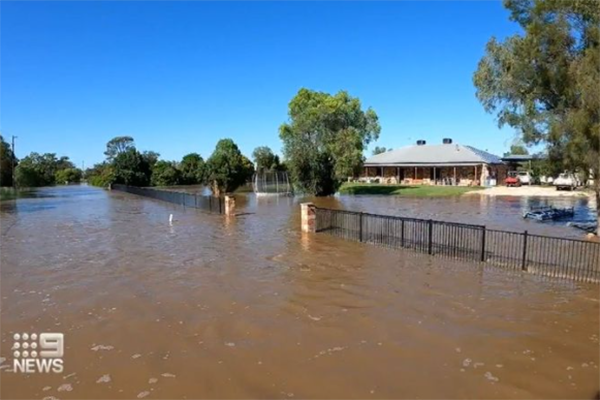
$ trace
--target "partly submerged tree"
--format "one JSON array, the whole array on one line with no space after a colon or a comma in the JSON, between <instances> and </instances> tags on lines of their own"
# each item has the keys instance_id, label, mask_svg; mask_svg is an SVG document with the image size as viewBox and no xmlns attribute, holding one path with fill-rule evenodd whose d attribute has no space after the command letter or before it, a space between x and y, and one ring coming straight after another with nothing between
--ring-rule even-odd
<instances>
[{"instance_id":1,"label":"partly submerged tree","mask_svg":"<svg viewBox=\"0 0 600 400\"><path fill-rule=\"evenodd\" d=\"M129 149L116 155L112 163L112 172L114 175L114 182L117 183L133 186L148 186L150 182L151 172L151 167L146 158L138 151L134 147L130 147Z\"/></svg>"},{"instance_id":2,"label":"partly submerged tree","mask_svg":"<svg viewBox=\"0 0 600 400\"><path fill-rule=\"evenodd\" d=\"M107 162L101 162L103 163L95 164L92 168L88 168L85 172L85 178L89 184L96 186L105 188L109 186L115 179L112 165Z\"/></svg>"},{"instance_id":3,"label":"partly submerged tree","mask_svg":"<svg viewBox=\"0 0 600 400\"><path fill-rule=\"evenodd\" d=\"M181 179L183 184L188 184L188 185L204 183L205 177L205 163L203 159L199 154L195 153L191 153L184 156L179 166L181 173Z\"/></svg>"},{"instance_id":4,"label":"partly submerged tree","mask_svg":"<svg viewBox=\"0 0 600 400\"><path fill-rule=\"evenodd\" d=\"M181 172L177 168L174 162L171 162L162 160L157 162L152 169L151 182L152 186L171 186L179 184L181 181Z\"/></svg>"},{"instance_id":5,"label":"partly submerged tree","mask_svg":"<svg viewBox=\"0 0 600 400\"><path fill-rule=\"evenodd\" d=\"M232 192L247 181L250 177L252 173L248 165L249 160L243 156L238 147L231 139L221 139L217 144L214 151L206 163L206 180L216 197L224 193Z\"/></svg>"},{"instance_id":6,"label":"partly submerged tree","mask_svg":"<svg viewBox=\"0 0 600 400\"><path fill-rule=\"evenodd\" d=\"M10 146L4 139L0 134L0 186L13 186L13 167L17 165L17 160Z\"/></svg>"},{"instance_id":7,"label":"partly submerged tree","mask_svg":"<svg viewBox=\"0 0 600 400\"><path fill-rule=\"evenodd\" d=\"M255 148L252 154L252 158L253 158L256 165L256 170L260 172L265 171L276 171L280 169L280 161L278 156L272 152L270 148L266 146L260 146Z\"/></svg>"},{"instance_id":8,"label":"partly submerged tree","mask_svg":"<svg viewBox=\"0 0 600 400\"><path fill-rule=\"evenodd\" d=\"M22 187L33 187L46 186L52 183L45 181L42 174L38 168L28 160L25 163L21 162L17 167L15 171L15 179L17 186Z\"/></svg>"},{"instance_id":9,"label":"partly submerged tree","mask_svg":"<svg viewBox=\"0 0 600 400\"><path fill-rule=\"evenodd\" d=\"M134 147L134 139L129 136L119 136L112 139L108 142L106 146L106 150L104 153L108 160L111 161L120 154L125 152L130 149Z\"/></svg>"},{"instance_id":10,"label":"partly submerged tree","mask_svg":"<svg viewBox=\"0 0 600 400\"><path fill-rule=\"evenodd\" d=\"M485 55L481 60L473 77L478 98L488 112L497 114L499 126L508 125L519 130L526 145L542 143L547 145L548 160L563 168L579 169L586 173L591 170L594 175L597 204L600 204L600 10L596 0L505 0L504 4L511 14L511 19L521 26L523 33L514 35L501 42L493 38L488 42Z\"/></svg>"},{"instance_id":11,"label":"partly submerged tree","mask_svg":"<svg viewBox=\"0 0 600 400\"><path fill-rule=\"evenodd\" d=\"M64 184L77 183L81 181L82 175L82 171L77 168L65 168L57 171L55 175L55 183L60 184Z\"/></svg>"},{"instance_id":12,"label":"partly submerged tree","mask_svg":"<svg viewBox=\"0 0 600 400\"><path fill-rule=\"evenodd\" d=\"M370 108L363 111L359 99L351 97L347 92L341 91L334 95L302 88L289 104L289 121L280 126L280 137L283 142L283 151L293 184L299 191L320 196L334 194L341 182L358 171L363 164L363 150L370 142L377 139L380 132L380 127L376 113Z\"/></svg>"},{"instance_id":13,"label":"partly submerged tree","mask_svg":"<svg viewBox=\"0 0 600 400\"><path fill-rule=\"evenodd\" d=\"M244 182L242 183L247 183L252 180L251 179L255 172L255 168L253 163L252 162L249 158L242 154L242 162L243 166Z\"/></svg>"},{"instance_id":14,"label":"partly submerged tree","mask_svg":"<svg viewBox=\"0 0 600 400\"><path fill-rule=\"evenodd\" d=\"M117 183L135 186L147 186L151 183L153 167L159 162L160 153L149 151L140 152L135 148L134 139L129 136L120 136L112 139L107 143L105 154L108 160L104 163L96 164L92 170L88 170L85 177L94 185L105 187L112 183ZM159 181L162 179L155 178ZM161 171L157 176L163 172Z\"/></svg>"},{"instance_id":15,"label":"partly submerged tree","mask_svg":"<svg viewBox=\"0 0 600 400\"><path fill-rule=\"evenodd\" d=\"M15 171L15 177L17 185L23 187L27 187L46 186L54 184L57 172L66 169L75 168L74 164L66 157L57 158L55 153L49 153L41 154L33 152L21 160Z\"/></svg>"}]
</instances>

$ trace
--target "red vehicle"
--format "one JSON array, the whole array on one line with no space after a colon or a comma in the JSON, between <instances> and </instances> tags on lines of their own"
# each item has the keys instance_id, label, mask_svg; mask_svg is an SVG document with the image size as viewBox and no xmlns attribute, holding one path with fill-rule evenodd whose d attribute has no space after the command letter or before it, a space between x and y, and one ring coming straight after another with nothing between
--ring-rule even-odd
<instances>
[{"instance_id":1,"label":"red vehicle","mask_svg":"<svg viewBox=\"0 0 600 400\"><path fill-rule=\"evenodd\" d=\"M508 174L507 179L506 177L505 182L506 186L511 187L509 186L517 187L521 186L521 184L517 171L509 171Z\"/></svg>"}]
</instances>

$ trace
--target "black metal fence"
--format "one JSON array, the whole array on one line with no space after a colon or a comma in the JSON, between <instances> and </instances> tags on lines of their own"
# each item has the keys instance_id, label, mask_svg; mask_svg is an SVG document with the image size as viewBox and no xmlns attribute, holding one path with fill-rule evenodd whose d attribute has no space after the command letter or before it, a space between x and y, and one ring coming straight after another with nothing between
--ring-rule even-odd
<instances>
[{"instance_id":1,"label":"black metal fence","mask_svg":"<svg viewBox=\"0 0 600 400\"><path fill-rule=\"evenodd\" d=\"M215 213L223 214L225 209L224 206L224 199L221 197L217 197L183 192L164 190L152 188L128 186L127 185L113 184L112 189L164 201Z\"/></svg>"},{"instance_id":2,"label":"black metal fence","mask_svg":"<svg viewBox=\"0 0 600 400\"><path fill-rule=\"evenodd\" d=\"M433 255L443 256L493 264L507 268L521 270L542 275L574 279L574 280L600 283L600 243L571 239L530 234L526 231L522 233L488 229L485 226L374 214L341 210L316 208L316 231L325 233L351 240L395 248L407 248Z\"/></svg>"}]
</instances>

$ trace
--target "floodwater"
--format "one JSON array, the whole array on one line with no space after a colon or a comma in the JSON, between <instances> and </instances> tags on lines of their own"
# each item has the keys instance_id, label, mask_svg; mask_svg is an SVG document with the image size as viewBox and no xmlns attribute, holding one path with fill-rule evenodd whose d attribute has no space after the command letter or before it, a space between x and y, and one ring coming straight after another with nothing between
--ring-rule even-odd
<instances>
[{"instance_id":1,"label":"floodwater","mask_svg":"<svg viewBox=\"0 0 600 400\"><path fill-rule=\"evenodd\" d=\"M137 398L597 398L599 391L599 286L520 274L489 267L346 241L322 234L303 234L299 231L299 199L246 197L239 200L241 216L228 218L128 194L78 186L41 189L39 197L1 203L1 295L0 398L54 398L62 399ZM573 229L560 225L537 225L509 215L501 219L502 207L515 210L514 202L474 198L402 200L364 197L319 198L320 205L401 214L475 223L479 221L499 227L565 235ZM13 373L13 333L61 332L65 335L64 373Z\"/></svg>"},{"instance_id":2,"label":"floodwater","mask_svg":"<svg viewBox=\"0 0 600 400\"><path fill-rule=\"evenodd\" d=\"M485 225L489 228L494 229L522 232L526 230L531 233L582 239L585 235L584 231L568 226L569 221L580 222L589 222L595 220L595 209L594 200L587 197L545 197L487 196L472 194L462 196L441 198L427 198L388 196L339 196L333 207L380 214L394 215L466 223L480 225ZM531 208L542 207L551 206L560 208L573 207L575 213L573 217L567 220L546 221L542 222L523 218L523 213Z\"/></svg>"}]
</instances>

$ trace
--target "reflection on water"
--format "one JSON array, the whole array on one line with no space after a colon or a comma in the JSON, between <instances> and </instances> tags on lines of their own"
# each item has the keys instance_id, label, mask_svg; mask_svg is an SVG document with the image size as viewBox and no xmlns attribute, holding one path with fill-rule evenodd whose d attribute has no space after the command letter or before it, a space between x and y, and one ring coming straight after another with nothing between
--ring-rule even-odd
<instances>
[{"instance_id":1,"label":"reflection on water","mask_svg":"<svg viewBox=\"0 0 600 400\"><path fill-rule=\"evenodd\" d=\"M256 398L475 398L592 398L598 390L599 338L599 296L597 286L541 278L345 241L325 235L304 235L299 232L299 198L242 196L237 205L246 215L232 219L118 192L110 192L84 187L53 188L54 196L1 204L1 356L2 398ZM547 230L559 234L572 231L564 226L535 224L499 210L518 210L519 200L377 198L344 196L315 200L320 205L407 215L489 224L511 229ZM16 374L9 371L13 332L65 332L65 374Z\"/></svg>"}]
</instances>

